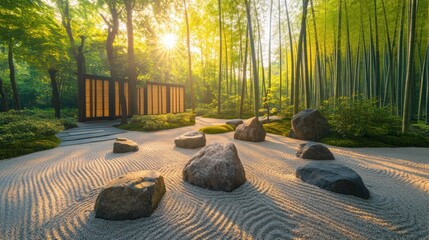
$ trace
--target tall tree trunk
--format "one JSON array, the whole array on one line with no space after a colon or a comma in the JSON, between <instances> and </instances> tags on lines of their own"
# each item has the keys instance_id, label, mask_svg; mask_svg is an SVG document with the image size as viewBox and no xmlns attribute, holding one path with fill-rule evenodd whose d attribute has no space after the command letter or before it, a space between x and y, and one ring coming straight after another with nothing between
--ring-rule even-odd
<instances>
[{"instance_id":1,"label":"tall tree trunk","mask_svg":"<svg viewBox=\"0 0 429 240\"><path fill-rule=\"evenodd\" d=\"M290 100L292 104L295 98L294 95L294 87L295 69L294 53L293 48L293 40L291 26L290 22L289 13L288 9L287 0L285 0L286 15L287 17L288 27L289 43L291 59L291 91Z\"/></svg>"},{"instance_id":2,"label":"tall tree trunk","mask_svg":"<svg viewBox=\"0 0 429 240\"><path fill-rule=\"evenodd\" d=\"M192 76L192 61L191 54L190 39L190 35L189 22L188 17L187 4L186 0L184 0L184 5L185 15L187 34L187 42L188 62L188 70L189 82L191 90L191 97L192 113L196 112L195 111L195 93Z\"/></svg>"},{"instance_id":3,"label":"tall tree trunk","mask_svg":"<svg viewBox=\"0 0 429 240\"><path fill-rule=\"evenodd\" d=\"M17 110L21 110L21 106L19 96L18 89L17 89L15 69L13 57L13 41L14 40L10 39L8 49L8 62L10 74L10 80L13 93L13 97L14 109Z\"/></svg>"},{"instance_id":4,"label":"tall tree trunk","mask_svg":"<svg viewBox=\"0 0 429 240\"><path fill-rule=\"evenodd\" d=\"M402 129L403 134L408 130L409 124L409 119L411 100L411 86L413 83L413 78L414 56L415 38L416 26L415 28L416 22L417 4L417 0L410 0L409 4L410 14L408 26L409 35L408 33L407 62L407 67L405 83L404 104L403 110Z\"/></svg>"},{"instance_id":5,"label":"tall tree trunk","mask_svg":"<svg viewBox=\"0 0 429 240\"><path fill-rule=\"evenodd\" d=\"M133 21L133 6L136 2L133 0L124 0L126 10L127 20L126 24L127 26L127 37L128 45L127 49L128 53L128 85L129 101L129 105L130 115L138 115L137 100L137 76L135 64L134 44Z\"/></svg>"},{"instance_id":6,"label":"tall tree trunk","mask_svg":"<svg viewBox=\"0 0 429 240\"><path fill-rule=\"evenodd\" d=\"M378 27L378 20L377 15L378 17L377 8L377 2L378 1L374 0L374 11L375 37L375 53L374 58L375 56L374 62L375 88L377 100L378 98L381 105L381 88L382 82L380 76L380 55L379 46Z\"/></svg>"},{"instance_id":7,"label":"tall tree trunk","mask_svg":"<svg viewBox=\"0 0 429 240\"><path fill-rule=\"evenodd\" d=\"M48 72L50 76L51 83L52 97L52 103L55 113L55 117L59 119L60 117L61 119L60 108L60 99L58 85L56 78L57 69L51 68L48 71Z\"/></svg>"},{"instance_id":8,"label":"tall tree trunk","mask_svg":"<svg viewBox=\"0 0 429 240\"><path fill-rule=\"evenodd\" d=\"M300 33L298 43L297 58L297 62L295 74L295 79L293 80L295 85L294 92L294 104L293 113L294 115L298 113L299 107L299 83L301 76L300 77L302 61L303 53L302 54L303 47L304 37L306 30L307 12L308 0L303 0L303 9L302 16Z\"/></svg>"},{"instance_id":9,"label":"tall tree trunk","mask_svg":"<svg viewBox=\"0 0 429 240\"><path fill-rule=\"evenodd\" d=\"M78 90L77 94L78 112L78 121L85 121L86 116L85 105L85 91L84 93L85 82L84 75L86 71L85 66L85 59L83 49L85 40L85 36L80 36L81 40L81 43L79 47L76 47L72 29L71 24L71 16L69 8L69 0L58 0L57 3L59 9L60 9L62 21L62 24L67 33L69 40L72 54L76 61L77 77L77 84Z\"/></svg>"},{"instance_id":10,"label":"tall tree trunk","mask_svg":"<svg viewBox=\"0 0 429 240\"><path fill-rule=\"evenodd\" d=\"M282 1L278 0L278 12L279 10L278 17L278 22L279 40L279 110L283 109L282 108L282 74L283 76L282 69L282 43L281 24L281 2Z\"/></svg>"},{"instance_id":11,"label":"tall tree trunk","mask_svg":"<svg viewBox=\"0 0 429 240\"><path fill-rule=\"evenodd\" d=\"M119 14L117 8L117 4L116 0L114 0L109 2L109 8L111 15L111 23L104 18L105 21L108 26L108 33L106 43L106 48L110 72L113 82L118 81L119 89L119 99L121 110L121 124L127 124L127 107L125 95L124 79L119 77L118 71L117 58L113 45L119 29Z\"/></svg>"},{"instance_id":12,"label":"tall tree trunk","mask_svg":"<svg viewBox=\"0 0 429 240\"><path fill-rule=\"evenodd\" d=\"M335 98L339 97L340 90L341 72L342 74L341 68L342 64L341 57L341 32L342 12L341 13L342 5L342 0L339 0L338 12L337 29L337 34L336 45L335 52L336 50L335 63L336 61L335 68L335 79L334 96Z\"/></svg>"},{"instance_id":13,"label":"tall tree trunk","mask_svg":"<svg viewBox=\"0 0 429 240\"><path fill-rule=\"evenodd\" d=\"M396 85L397 93L397 114L398 116L402 114L403 98L404 91L403 90L403 83L404 83L403 79L405 78L404 57L404 28L405 16L406 0L403 0L402 3L401 17L399 30L398 35L397 59Z\"/></svg>"},{"instance_id":14,"label":"tall tree trunk","mask_svg":"<svg viewBox=\"0 0 429 240\"><path fill-rule=\"evenodd\" d=\"M253 33L250 10L250 1L246 0L246 11L247 15L248 27L250 42L252 58L253 67L254 83L254 96L255 101L254 106L254 113L255 117L259 117L259 100L260 102L259 95L259 79L257 66L256 61L256 54L254 40Z\"/></svg>"},{"instance_id":15,"label":"tall tree trunk","mask_svg":"<svg viewBox=\"0 0 429 240\"><path fill-rule=\"evenodd\" d=\"M3 83L3 81L0 77L0 92L1 100L2 112L6 112L10 109L8 109L8 105L7 96L4 90Z\"/></svg>"},{"instance_id":16,"label":"tall tree trunk","mask_svg":"<svg viewBox=\"0 0 429 240\"><path fill-rule=\"evenodd\" d=\"M85 88L85 81L84 74L86 73L85 60L84 52L85 36L80 36L81 42L78 48L77 47L76 58L77 67L78 99L78 120L81 121L85 121L86 117L86 111L85 107L86 103L85 95L86 93L84 92Z\"/></svg>"},{"instance_id":17,"label":"tall tree trunk","mask_svg":"<svg viewBox=\"0 0 429 240\"><path fill-rule=\"evenodd\" d=\"M322 77L321 76L322 72L321 71L321 67L320 54L318 37L316 24L315 15L314 11L313 0L310 0L311 10L312 11L313 25L315 37L316 55L316 65L317 75L315 73L315 75L318 79L314 78L319 91L318 90L319 95L316 99L315 104L316 102L316 106L319 106L321 102L323 91L322 83L321 81Z\"/></svg>"},{"instance_id":18,"label":"tall tree trunk","mask_svg":"<svg viewBox=\"0 0 429 240\"><path fill-rule=\"evenodd\" d=\"M269 90L271 88L272 74L271 54L272 36L272 24L273 6L273 0L271 0L270 5L270 14L269 23L268 48L268 86ZM262 67L264 67L263 65Z\"/></svg>"},{"instance_id":19,"label":"tall tree trunk","mask_svg":"<svg viewBox=\"0 0 429 240\"><path fill-rule=\"evenodd\" d=\"M249 36L249 31L248 26L247 24L246 31L245 50L243 67L243 71L242 86L241 90L242 90L241 94L240 105L240 113L239 118L241 119L243 116L244 101L246 89L247 75L247 62L248 54Z\"/></svg>"},{"instance_id":20,"label":"tall tree trunk","mask_svg":"<svg viewBox=\"0 0 429 240\"><path fill-rule=\"evenodd\" d=\"M221 0L218 0L218 6L219 30L219 66L218 85L217 113L218 115L220 114L221 98L221 90L222 70L222 17Z\"/></svg>"}]
</instances>

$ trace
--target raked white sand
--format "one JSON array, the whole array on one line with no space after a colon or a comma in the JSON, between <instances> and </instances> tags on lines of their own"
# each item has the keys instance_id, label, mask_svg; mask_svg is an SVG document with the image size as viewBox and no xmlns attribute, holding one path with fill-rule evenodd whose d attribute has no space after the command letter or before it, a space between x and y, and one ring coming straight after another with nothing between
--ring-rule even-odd
<instances>
[{"instance_id":1,"label":"raked white sand","mask_svg":"<svg viewBox=\"0 0 429 240\"><path fill-rule=\"evenodd\" d=\"M429 239L429 148L402 148L350 149L330 147L336 158L335 162L343 164L353 169L361 175L372 196L368 201L356 197L332 193L302 182L295 177L295 169L310 161L297 158L295 154L300 141L284 137L268 134L265 142L256 143L233 140L233 133L207 136L207 142L231 142L236 145L246 172L247 183L231 193L217 192L198 188L182 181L182 170L187 161L198 151L174 148L173 138L183 133L209 124L219 120L200 119L195 126L151 133L129 132L118 136L134 139L141 146L138 153L112 154L112 141L62 147L12 159L0 161L0 239ZM94 218L93 206L97 195L106 183L125 173L145 169L159 170L164 177L167 191L158 208L151 217L130 221L113 222Z\"/></svg>"}]
</instances>

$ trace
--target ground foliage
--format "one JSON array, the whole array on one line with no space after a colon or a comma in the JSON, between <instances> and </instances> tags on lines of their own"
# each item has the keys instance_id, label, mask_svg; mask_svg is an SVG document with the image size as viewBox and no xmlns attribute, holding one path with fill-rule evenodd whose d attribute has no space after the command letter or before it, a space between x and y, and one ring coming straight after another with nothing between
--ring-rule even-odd
<instances>
[{"instance_id":1,"label":"ground foliage","mask_svg":"<svg viewBox=\"0 0 429 240\"><path fill-rule=\"evenodd\" d=\"M191 113L179 113L175 114L171 113L167 113L169 114L153 115L133 116L129 124L119 126L119 128L126 130L139 131L153 131L169 129L187 126L194 125L195 123L195 115Z\"/></svg>"},{"instance_id":2,"label":"ground foliage","mask_svg":"<svg viewBox=\"0 0 429 240\"><path fill-rule=\"evenodd\" d=\"M217 134L230 132L235 130L235 128L233 126L225 124L221 125L216 125L204 127L199 129L200 132L203 132L207 134Z\"/></svg>"},{"instance_id":3,"label":"ground foliage","mask_svg":"<svg viewBox=\"0 0 429 240\"><path fill-rule=\"evenodd\" d=\"M14 157L34 152L48 149L56 147L61 141L54 135L57 133L67 128L77 127L76 119L72 117L76 111L66 110L63 119L57 119L53 117L54 115L52 110L45 110L35 109L33 110L28 110L16 111L12 110L4 113L0 113L0 159Z\"/></svg>"}]
</instances>

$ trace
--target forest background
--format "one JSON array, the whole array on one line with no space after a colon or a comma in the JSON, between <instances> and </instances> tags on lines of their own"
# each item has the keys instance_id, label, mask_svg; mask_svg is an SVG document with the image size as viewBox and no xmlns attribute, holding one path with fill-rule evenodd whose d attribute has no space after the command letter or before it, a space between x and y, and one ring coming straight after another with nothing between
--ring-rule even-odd
<instances>
[{"instance_id":1,"label":"forest background","mask_svg":"<svg viewBox=\"0 0 429 240\"><path fill-rule=\"evenodd\" d=\"M429 122L429 69L428 0L422 0L254 0L250 1L226 0L92 0L3 0L0 7L0 110L32 108L47 108L62 109L75 109L79 106L78 85L83 73L129 79L131 89L148 81L186 84L187 108L193 108L197 113L215 117L241 117L263 114L291 115L305 108L336 104L340 101L350 103L367 98L380 108L388 108L392 115L401 116L404 130L408 129L408 120Z\"/></svg>"}]
</instances>

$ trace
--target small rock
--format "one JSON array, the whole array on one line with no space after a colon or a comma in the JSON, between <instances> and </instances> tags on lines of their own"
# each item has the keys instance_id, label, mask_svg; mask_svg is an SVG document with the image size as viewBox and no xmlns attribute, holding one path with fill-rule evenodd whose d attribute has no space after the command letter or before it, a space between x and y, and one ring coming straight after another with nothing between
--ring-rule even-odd
<instances>
[{"instance_id":1,"label":"small rock","mask_svg":"<svg viewBox=\"0 0 429 240\"><path fill-rule=\"evenodd\" d=\"M133 141L125 138L117 138L115 142L114 143L113 149L113 153L120 153L135 152L139 150L139 148L137 144Z\"/></svg>"},{"instance_id":2,"label":"small rock","mask_svg":"<svg viewBox=\"0 0 429 240\"><path fill-rule=\"evenodd\" d=\"M292 129L289 136L295 136L296 139L315 141L317 141L322 138L328 135L330 131L330 127L326 119L319 110L315 109L306 109L293 116L291 123Z\"/></svg>"},{"instance_id":3,"label":"small rock","mask_svg":"<svg viewBox=\"0 0 429 240\"><path fill-rule=\"evenodd\" d=\"M305 182L333 192L349 195L353 195L364 199L368 199L370 197L370 193L364 184L361 177L352 169L342 165L333 163L319 162L313 162L297 168L296 172L296 176Z\"/></svg>"},{"instance_id":4,"label":"small rock","mask_svg":"<svg viewBox=\"0 0 429 240\"><path fill-rule=\"evenodd\" d=\"M239 158L235 145L231 143L227 144L217 143L213 143L203 148L188 162L183 170L183 180L193 185L212 190L230 192L237 188L246 182L246 180L244 168Z\"/></svg>"},{"instance_id":5,"label":"small rock","mask_svg":"<svg viewBox=\"0 0 429 240\"><path fill-rule=\"evenodd\" d=\"M146 171L135 172L129 173L118 178L109 183L101 192L97 198L95 205L95 217L110 220L130 220L144 217L148 217L154 212L166 191L163 178L158 171L144 170Z\"/></svg>"},{"instance_id":6,"label":"small rock","mask_svg":"<svg viewBox=\"0 0 429 240\"><path fill-rule=\"evenodd\" d=\"M334 156L328 148L321 144L309 142L310 143L306 143L300 144L299 150L297 152L296 156L302 158L306 159L319 160L334 160L335 158Z\"/></svg>"},{"instance_id":7,"label":"small rock","mask_svg":"<svg viewBox=\"0 0 429 240\"><path fill-rule=\"evenodd\" d=\"M262 125L257 117L254 117L247 120L242 124L237 127L234 135L234 139L246 141L250 141L257 142L264 141L266 136L266 132L263 127Z\"/></svg>"},{"instance_id":8,"label":"small rock","mask_svg":"<svg viewBox=\"0 0 429 240\"><path fill-rule=\"evenodd\" d=\"M176 146L182 148L192 149L196 148L203 147L206 145L206 138L204 133L199 131L190 131L178 137L174 140Z\"/></svg>"},{"instance_id":9,"label":"small rock","mask_svg":"<svg viewBox=\"0 0 429 240\"><path fill-rule=\"evenodd\" d=\"M235 128L237 128L239 125L244 123L243 120L239 119L234 119L232 120L228 120L226 123L226 124L234 127Z\"/></svg>"}]
</instances>

